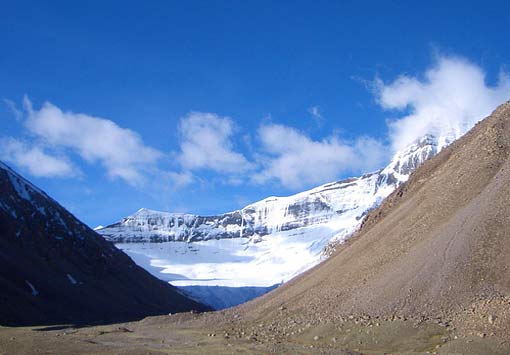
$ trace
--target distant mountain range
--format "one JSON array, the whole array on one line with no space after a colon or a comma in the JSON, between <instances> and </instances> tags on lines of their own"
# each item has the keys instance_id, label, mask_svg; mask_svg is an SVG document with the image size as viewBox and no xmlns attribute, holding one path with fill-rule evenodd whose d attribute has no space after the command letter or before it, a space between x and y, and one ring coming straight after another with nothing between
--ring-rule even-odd
<instances>
[{"instance_id":1,"label":"distant mountain range","mask_svg":"<svg viewBox=\"0 0 510 355\"><path fill-rule=\"evenodd\" d=\"M376 172L349 179L326 184L310 190L286 197L269 197L232 212L210 216L155 211L144 208L116 223L95 229L107 239L115 243L128 242L157 242L178 241L193 242L214 239L245 238L255 241L272 234L312 226L334 222L339 225L334 234L338 238L352 232L367 211L377 205L402 182L406 181L410 173L424 161L434 155L451 141L427 135L401 152L397 153L387 167Z\"/></svg>"}]
</instances>

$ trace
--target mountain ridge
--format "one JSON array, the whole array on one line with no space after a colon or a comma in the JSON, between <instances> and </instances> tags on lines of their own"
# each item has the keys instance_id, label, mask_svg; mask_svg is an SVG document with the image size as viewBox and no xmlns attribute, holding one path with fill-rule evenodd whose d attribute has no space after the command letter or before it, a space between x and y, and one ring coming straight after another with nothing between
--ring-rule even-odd
<instances>
[{"instance_id":1,"label":"mountain ridge","mask_svg":"<svg viewBox=\"0 0 510 355\"><path fill-rule=\"evenodd\" d=\"M2 290L0 297L0 324L18 325L40 323L104 321L115 319L131 319L177 311L204 310L208 308L183 296L179 290L155 278L138 266L125 254L81 222L57 202L5 164L0 162L0 229L2 233L0 239L0 286ZM143 289L152 291L147 295L143 293Z\"/></svg>"},{"instance_id":2,"label":"mountain ridge","mask_svg":"<svg viewBox=\"0 0 510 355\"><path fill-rule=\"evenodd\" d=\"M450 142L446 139L426 135L401 152L397 152L387 167L358 177L353 177L324 184L314 188L288 196L270 196L237 210L221 214L204 216L187 213L162 212L143 207L133 214L117 222L96 230L107 239L116 243L127 242L153 242L184 241L189 242L225 238L257 238L277 232L305 227L311 224L323 224L335 219L336 215L348 212L356 207L348 204L336 205L329 193L351 188L361 184L368 184L372 198L354 218L361 219L365 211L380 203L394 188L407 179L407 175L424 161L434 155ZM337 199L341 200L343 196L341 193ZM352 232L351 228L343 234ZM315 213L306 214L307 210Z\"/></svg>"}]
</instances>

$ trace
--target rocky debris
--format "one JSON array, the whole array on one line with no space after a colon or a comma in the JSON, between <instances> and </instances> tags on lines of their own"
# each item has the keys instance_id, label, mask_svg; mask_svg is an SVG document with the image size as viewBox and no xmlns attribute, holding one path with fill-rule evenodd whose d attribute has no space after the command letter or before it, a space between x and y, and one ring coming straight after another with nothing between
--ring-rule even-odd
<instances>
[{"instance_id":1,"label":"rocky debris","mask_svg":"<svg viewBox=\"0 0 510 355\"><path fill-rule=\"evenodd\" d=\"M503 336L510 333L510 296L502 295L495 295L489 298L480 298L474 301L470 306L465 308L457 317L456 321L460 323L459 332L462 336L484 334L488 337L495 336Z\"/></svg>"}]
</instances>

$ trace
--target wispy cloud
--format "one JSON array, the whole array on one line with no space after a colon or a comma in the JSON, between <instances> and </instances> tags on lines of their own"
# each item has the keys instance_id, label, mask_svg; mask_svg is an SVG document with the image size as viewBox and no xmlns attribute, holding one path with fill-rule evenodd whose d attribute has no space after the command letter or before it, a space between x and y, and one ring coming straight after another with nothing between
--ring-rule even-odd
<instances>
[{"instance_id":1,"label":"wispy cloud","mask_svg":"<svg viewBox=\"0 0 510 355\"><path fill-rule=\"evenodd\" d=\"M312 118L319 127L323 125L324 123L324 119L321 112L320 108L317 106L313 106L307 109L308 112L311 116Z\"/></svg>"},{"instance_id":2,"label":"wispy cloud","mask_svg":"<svg viewBox=\"0 0 510 355\"><path fill-rule=\"evenodd\" d=\"M462 58L450 56L438 56L432 66L427 70L422 78L403 75L388 84L377 78L371 84L378 103L384 110L393 110L404 113L400 117L388 120L388 134L389 146L383 143L386 139L382 136L378 139L363 137L347 142L334 135L318 140L314 140L294 128L275 124L262 124L258 132L262 152L259 156L261 167L252 180L259 183L276 180L285 186L296 188L312 184L322 183L336 178L347 172L361 172L379 168L384 164L390 153L404 148L426 134L459 138L477 122L490 114L493 109L510 97L510 81L508 75L502 72L496 85L487 85L485 72L478 66ZM308 109L313 118L320 120L322 116L318 107L314 106Z\"/></svg>"},{"instance_id":3,"label":"wispy cloud","mask_svg":"<svg viewBox=\"0 0 510 355\"><path fill-rule=\"evenodd\" d=\"M21 121L23 117L23 112L17 108L16 104L11 100L5 98L2 100L4 103L13 114L15 117L17 121Z\"/></svg>"},{"instance_id":4,"label":"wispy cloud","mask_svg":"<svg viewBox=\"0 0 510 355\"><path fill-rule=\"evenodd\" d=\"M405 112L402 117L391 120L388 127L393 150L399 150L426 134L441 136L450 135L454 138L458 138L469 129L478 121L489 115L496 107L510 97L510 81L508 75L502 72L496 85L491 86L486 83L486 75L482 68L463 58L450 56L438 56L432 67L427 70L422 78L403 75L388 84L377 78L375 82L375 92L378 102L383 109L401 111Z\"/></svg>"},{"instance_id":5,"label":"wispy cloud","mask_svg":"<svg viewBox=\"0 0 510 355\"><path fill-rule=\"evenodd\" d=\"M168 182L174 190L175 189L181 188L188 185L192 183L195 179L192 173L188 171L179 172L171 171L165 171L167 172L162 172L162 175L166 177L168 180Z\"/></svg>"},{"instance_id":6,"label":"wispy cloud","mask_svg":"<svg viewBox=\"0 0 510 355\"><path fill-rule=\"evenodd\" d=\"M303 133L291 127L275 124L270 124L259 127L258 135L263 153L259 158L263 168L253 176L253 182L264 183L271 180L277 180L287 187L296 188L312 184L317 184L336 179L341 174L347 172L359 172L378 168L385 157L385 150L381 143L373 139L364 137L349 143L341 141L338 137L332 136L318 141L314 141Z\"/></svg>"},{"instance_id":7,"label":"wispy cloud","mask_svg":"<svg viewBox=\"0 0 510 355\"><path fill-rule=\"evenodd\" d=\"M180 119L177 130L179 136L178 147L166 154L145 144L136 132L120 126L108 119L63 110L51 103L45 103L38 109L34 109L29 99L25 98L23 111L18 111L11 101L6 101L31 135L22 140L11 138L0 139L0 158L23 167L35 176L79 176L80 172L77 157L102 166L109 177L121 179L132 185L141 186L149 176L154 182L152 186L175 189L204 180L204 176L213 176L213 180L232 185L249 183L262 184L274 182L293 190L342 178L347 174L356 174L374 170L383 166L392 151L399 150L426 134L460 136L510 96L510 79L504 72L495 85L487 85L485 72L478 66L462 58L449 56L438 56L432 66L420 76L403 75L389 82L376 78L370 85L381 108L392 112L393 119L388 121L387 133L374 138L364 136L347 140L334 133L315 138L294 127L273 123L271 118L262 118L255 133L245 131L230 118L213 113L193 112ZM322 111L317 105L307 110L318 124L323 122ZM174 161L172 166L161 168L163 161Z\"/></svg>"},{"instance_id":8,"label":"wispy cloud","mask_svg":"<svg viewBox=\"0 0 510 355\"><path fill-rule=\"evenodd\" d=\"M112 121L107 119L96 117L81 113L65 112L58 107L48 102L44 103L39 110L34 109L30 101L25 97L24 104L26 115L24 125L29 131L50 146L66 149L76 153L89 163L97 162L105 168L108 175L112 178L120 178L133 185L141 184L144 180L144 173L154 167L157 161L163 156L161 152L145 145L139 135L130 129L122 128Z\"/></svg>"},{"instance_id":9,"label":"wispy cloud","mask_svg":"<svg viewBox=\"0 0 510 355\"><path fill-rule=\"evenodd\" d=\"M0 138L0 159L26 169L31 175L39 177L75 177L81 175L80 170L69 161L66 157L50 155L41 148L13 138L8 137Z\"/></svg>"},{"instance_id":10,"label":"wispy cloud","mask_svg":"<svg viewBox=\"0 0 510 355\"><path fill-rule=\"evenodd\" d=\"M180 151L178 154L178 160L183 168L190 171L205 169L213 170L220 173L229 174L241 174L253 168L253 166L242 153L235 151L234 147L233 138L235 130L235 126L232 119L228 117L222 117L212 113L193 112L181 119L179 127L180 139Z\"/></svg>"}]
</instances>

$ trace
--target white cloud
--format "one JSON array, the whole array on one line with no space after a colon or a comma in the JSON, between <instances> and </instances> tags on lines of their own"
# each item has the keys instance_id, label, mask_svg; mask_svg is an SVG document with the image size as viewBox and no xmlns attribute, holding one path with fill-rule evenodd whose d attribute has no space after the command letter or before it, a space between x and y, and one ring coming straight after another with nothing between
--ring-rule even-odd
<instances>
[{"instance_id":1,"label":"white cloud","mask_svg":"<svg viewBox=\"0 0 510 355\"><path fill-rule=\"evenodd\" d=\"M378 102L385 109L403 110L407 112L403 117L389 122L389 133L394 151L400 150L418 138L426 134L443 135L450 135L454 138L458 138L468 130L478 121L486 117L499 105L510 97L510 81L507 75L501 73L498 84L490 87L486 82L486 75L480 67L464 59L457 57L439 56L432 67L426 71L423 79L403 75L387 85L377 78L375 85Z\"/></svg>"},{"instance_id":2,"label":"white cloud","mask_svg":"<svg viewBox=\"0 0 510 355\"><path fill-rule=\"evenodd\" d=\"M324 122L324 119L321 112L320 108L317 106L313 106L309 108L308 107L308 111L318 126L322 126Z\"/></svg>"},{"instance_id":3,"label":"white cloud","mask_svg":"<svg viewBox=\"0 0 510 355\"><path fill-rule=\"evenodd\" d=\"M3 101L8 108L13 114L15 117L17 121L21 121L23 117L23 112L19 110L16 106L16 105L12 100L6 99L4 97Z\"/></svg>"},{"instance_id":4,"label":"white cloud","mask_svg":"<svg viewBox=\"0 0 510 355\"><path fill-rule=\"evenodd\" d=\"M248 161L242 154L235 151L233 146L234 122L228 117L221 117L212 113L193 112L180 120L179 131L181 140L180 145L181 152L178 155L178 160L184 169L188 170L209 169L220 173L229 174L239 174L251 169L252 165Z\"/></svg>"},{"instance_id":5,"label":"white cloud","mask_svg":"<svg viewBox=\"0 0 510 355\"><path fill-rule=\"evenodd\" d=\"M25 97L24 106L27 113L25 125L29 131L50 145L56 147L69 149L78 154L89 163L98 162L103 165L110 177L123 179L129 183L135 185L143 182L145 172L153 168L157 161L163 155L158 151L145 145L138 134L131 130L120 127L110 120L72 112L64 112L56 106L48 102L44 103L39 110L34 110L30 101Z\"/></svg>"},{"instance_id":6,"label":"white cloud","mask_svg":"<svg viewBox=\"0 0 510 355\"><path fill-rule=\"evenodd\" d=\"M191 173L187 171L181 172L174 172L171 171L164 173L168 178L173 188L176 189L190 184L194 181L194 177Z\"/></svg>"},{"instance_id":7,"label":"white cloud","mask_svg":"<svg viewBox=\"0 0 510 355\"><path fill-rule=\"evenodd\" d=\"M253 177L253 182L262 183L274 179L278 180L286 187L296 188L311 184L318 184L336 179L341 173L352 172L360 172L378 168L383 160L385 151L383 146L376 140L369 138L361 138L351 144L344 143L338 138L333 136L316 142L294 128L276 124L269 124L260 126L258 133L265 154L260 157L264 169Z\"/></svg>"},{"instance_id":8,"label":"white cloud","mask_svg":"<svg viewBox=\"0 0 510 355\"><path fill-rule=\"evenodd\" d=\"M1 139L1 158L26 168L35 176L75 176L80 172L65 156L48 153L53 151L77 154L87 161L101 163L110 177L120 178L134 185L141 183L147 175L154 177L155 186L163 185L179 188L201 180L200 173L207 169L218 174L212 178L232 185L250 182L261 183L277 181L287 188L296 189L337 179L348 174L357 174L382 168L389 153L403 148L425 134L450 135L457 138L492 111L497 105L510 98L510 79L503 73L496 85L487 85L484 70L461 57L437 57L433 66L420 77L403 75L388 83L375 79L375 92L378 102L383 109L396 111L399 118L388 121L388 136L377 139L362 137L349 141L342 140L335 134L315 139L292 127L271 123L269 118L262 119L256 135L236 136L237 130L233 119L212 113L192 112L181 119L178 127L180 151L172 153L177 165L165 172L157 167L165 154L144 144L139 135L133 131L122 127L107 119L65 111L50 103L46 103L38 110L34 110L29 100L24 100L24 125L37 138L29 140L30 144L11 139ZM318 125L324 120L319 106L312 106L307 110ZM247 148L244 153L236 149L236 138ZM5 101L18 118L21 114L10 101ZM390 142L388 147L383 141Z\"/></svg>"},{"instance_id":9,"label":"white cloud","mask_svg":"<svg viewBox=\"0 0 510 355\"><path fill-rule=\"evenodd\" d=\"M0 156L2 160L9 162L27 170L31 175L39 177L71 177L80 175L80 171L75 167L64 157L58 157L47 154L43 149L12 138L0 138Z\"/></svg>"}]
</instances>

